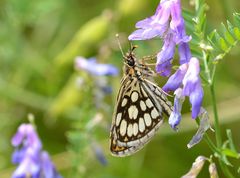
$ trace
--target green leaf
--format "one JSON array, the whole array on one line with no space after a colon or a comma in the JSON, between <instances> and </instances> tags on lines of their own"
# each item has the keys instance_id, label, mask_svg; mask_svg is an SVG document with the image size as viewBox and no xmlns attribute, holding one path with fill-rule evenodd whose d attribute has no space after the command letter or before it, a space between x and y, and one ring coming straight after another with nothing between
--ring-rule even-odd
<instances>
[{"instance_id":1,"label":"green leaf","mask_svg":"<svg viewBox=\"0 0 240 178\"><path fill-rule=\"evenodd\" d=\"M230 149L226 148L224 149L222 149L222 153L227 156L230 157L232 157L238 159L240 158L240 154Z\"/></svg>"},{"instance_id":2,"label":"green leaf","mask_svg":"<svg viewBox=\"0 0 240 178\"><path fill-rule=\"evenodd\" d=\"M240 32L239 28L235 27L234 27L233 31L235 36L237 39L238 40L240 40Z\"/></svg>"},{"instance_id":3,"label":"green leaf","mask_svg":"<svg viewBox=\"0 0 240 178\"><path fill-rule=\"evenodd\" d=\"M232 136L232 133L230 129L227 129L226 131L229 143L230 149L236 152L237 152L237 148L236 150L234 143L233 142Z\"/></svg>"},{"instance_id":4,"label":"green leaf","mask_svg":"<svg viewBox=\"0 0 240 178\"><path fill-rule=\"evenodd\" d=\"M213 61L214 62L218 61L226 56L226 54L230 53L231 49L240 41L240 14L238 13L234 13L233 15L234 23L235 24L233 24L228 21L227 21L226 25L222 23L221 25L222 25L221 31L215 30L212 31L207 37L207 39L208 43L212 45L213 49L210 54L211 57L210 57Z\"/></svg>"},{"instance_id":5,"label":"green leaf","mask_svg":"<svg viewBox=\"0 0 240 178\"><path fill-rule=\"evenodd\" d=\"M222 27L224 31L225 40L231 45L234 45L235 41L235 40L231 34L229 32L225 25L222 23Z\"/></svg>"},{"instance_id":6,"label":"green leaf","mask_svg":"<svg viewBox=\"0 0 240 178\"><path fill-rule=\"evenodd\" d=\"M240 25L240 14L238 13L234 13L233 16L235 24L239 27Z\"/></svg>"},{"instance_id":7,"label":"green leaf","mask_svg":"<svg viewBox=\"0 0 240 178\"><path fill-rule=\"evenodd\" d=\"M221 47L222 50L226 52L228 49L228 45L224 39L225 38L220 37L219 39L219 43Z\"/></svg>"},{"instance_id":8,"label":"green leaf","mask_svg":"<svg viewBox=\"0 0 240 178\"><path fill-rule=\"evenodd\" d=\"M227 20L227 25L228 29L232 36L233 35L234 37L234 29L233 31L234 27L229 20L228 22Z\"/></svg>"},{"instance_id":9,"label":"green leaf","mask_svg":"<svg viewBox=\"0 0 240 178\"><path fill-rule=\"evenodd\" d=\"M227 160L227 156L223 155L219 155L218 153L215 153L214 156L221 159L226 165L231 166L232 166L232 165L228 159Z\"/></svg>"}]
</instances>

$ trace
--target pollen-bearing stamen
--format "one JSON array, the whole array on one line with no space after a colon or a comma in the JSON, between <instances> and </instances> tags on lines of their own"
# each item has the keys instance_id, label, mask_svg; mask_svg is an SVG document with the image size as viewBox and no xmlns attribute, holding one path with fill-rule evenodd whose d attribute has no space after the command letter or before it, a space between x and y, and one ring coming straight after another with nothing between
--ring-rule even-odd
<instances>
[{"instance_id":1,"label":"pollen-bearing stamen","mask_svg":"<svg viewBox=\"0 0 240 178\"><path fill-rule=\"evenodd\" d=\"M137 60L133 51L137 47L132 46L129 52L123 56L124 60L124 76L121 82L121 86L119 91L117 100L116 105L114 111L110 137L111 137L110 147L111 153L115 156L119 156L121 157L130 155L136 152L149 142L160 126L163 121L163 113L168 116L172 113L172 105L167 99L164 92L156 84L152 82L152 75L154 72L145 64Z\"/></svg>"}]
</instances>

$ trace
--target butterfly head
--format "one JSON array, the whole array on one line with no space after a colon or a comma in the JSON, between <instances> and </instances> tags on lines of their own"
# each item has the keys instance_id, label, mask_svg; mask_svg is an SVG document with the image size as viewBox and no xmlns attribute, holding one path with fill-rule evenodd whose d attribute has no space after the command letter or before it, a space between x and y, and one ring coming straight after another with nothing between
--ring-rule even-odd
<instances>
[{"instance_id":1,"label":"butterfly head","mask_svg":"<svg viewBox=\"0 0 240 178\"><path fill-rule=\"evenodd\" d=\"M124 60L124 63L128 65L130 67L134 67L136 64L136 57L133 51L138 47L135 45L131 45L131 47L129 51L130 52L128 52L123 56Z\"/></svg>"}]
</instances>

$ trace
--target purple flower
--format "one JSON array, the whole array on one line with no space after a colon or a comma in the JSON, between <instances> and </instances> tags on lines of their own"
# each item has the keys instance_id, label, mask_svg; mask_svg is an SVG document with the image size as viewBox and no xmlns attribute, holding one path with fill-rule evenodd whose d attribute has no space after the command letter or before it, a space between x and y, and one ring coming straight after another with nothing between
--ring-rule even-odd
<instances>
[{"instance_id":1,"label":"purple flower","mask_svg":"<svg viewBox=\"0 0 240 178\"><path fill-rule=\"evenodd\" d=\"M183 95L188 96L189 96L191 104L192 104L192 118L196 118L198 115L199 114L202 103L203 95L203 91L199 74L200 70L200 66L199 62L197 58L191 58L188 69L184 78L182 82L183 82Z\"/></svg>"},{"instance_id":2,"label":"purple flower","mask_svg":"<svg viewBox=\"0 0 240 178\"><path fill-rule=\"evenodd\" d=\"M12 145L17 148L16 149L12 157L12 162L15 164L19 164L12 176L14 178L22 178L29 177L36 178L47 177L47 176L44 171L44 163L42 157L42 145L40 140L34 128L31 124L22 124L18 129L17 133L16 133L12 139ZM56 176L50 177L53 178L58 178L59 176L57 173ZM53 169L53 167L48 167L48 169Z\"/></svg>"},{"instance_id":3,"label":"purple flower","mask_svg":"<svg viewBox=\"0 0 240 178\"><path fill-rule=\"evenodd\" d=\"M38 154L38 152L42 149L42 145L35 131L34 127L30 124L22 124L18 129L17 133L15 135L12 139L12 144L14 147L18 147L22 146L22 148L15 151L12 158L13 163L18 163L22 162L23 159L26 154L32 157L34 154Z\"/></svg>"},{"instance_id":4,"label":"purple flower","mask_svg":"<svg viewBox=\"0 0 240 178\"><path fill-rule=\"evenodd\" d=\"M189 62L182 65L179 68L169 79L165 85L163 86L163 90L167 92L171 91L175 91L176 92L180 87L182 90L181 95L184 96L189 96L190 101L192 106L192 118L196 118L199 114L202 103L203 95L203 91L199 74L200 70L199 60L196 58L192 57ZM174 105L174 110L176 110L175 108L179 105L176 103L176 107L175 105L176 100L175 100ZM179 98L179 95L174 98Z\"/></svg>"},{"instance_id":5,"label":"purple flower","mask_svg":"<svg viewBox=\"0 0 240 178\"><path fill-rule=\"evenodd\" d=\"M185 63L189 62L189 61L191 58L192 57L190 49L188 43L182 43L178 45L180 46L179 47L178 50L180 59L179 60L181 65Z\"/></svg>"},{"instance_id":6,"label":"purple flower","mask_svg":"<svg viewBox=\"0 0 240 178\"><path fill-rule=\"evenodd\" d=\"M187 71L188 67L188 65L186 64L182 64L184 65L181 65L177 71L171 76L169 78L167 82L163 87L163 90L167 92L172 91L174 91L182 85L182 81Z\"/></svg>"},{"instance_id":7,"label":"purple flower","mask_svg":"<svg viewBox=\"0 0 240 178\"><path fill-rule=\"evenodd\" d=\"M47 152L45 151L44 150L41 154L42 170L42 175L44 175L44 178L61 178L61 177L57 172L55 168L55 167L51 161L49 156Z\"/></svg>"},{"instance_id":8,"label":"purple flower","mask_svg":"<svg viewBox=\"0 0 240 178\"><path fill-rule=\"evenodd\" d=\"M156 71L162 75L163 76L168 76L172 73L171 72L172 65L171 65L175 50L175 44L173 40L172 39L172 34L169 34L164 40L164 44L161 50L158 54L157 56L157 60Z\"/></svg>"},{"instance_id":9,"label":"purple flower","mask_svg":"<svg viewBox=\"0 0 240 178\"><path fill-rule=\"evenodd\" d=\"M173 93L175 94L174 103L174 107L173 111L170 116L169 119L169 123L171 127L175 130L177 130L177 124L178 126L181 120L181 113L182 105L185 99L185 98L182 94L182 90L183 89L179 88Z\"/></svg>"},{"instance_id":10,"label":"purple flower","mask_svg":"<svg viewBox=\"0 0 240 178\"><path fill-rule=\"evenodd\" d=\"M162 0L158 6L156 11L154 15L150 17L138 22L136 25L137 30L132 33L129 37L129 40L144 40L151 39L155 37L159 37L163 39L164 44L161 50L157 56L157 61L156 70L160 75L165 76L169 76L171 73L171 63L173 58L176 45L179 45L180 63L181 64L187 63L190 60L191 56L190 50L187 43L191 40L191 37L186 35L185 28L184 20L181 14L181 7L180 0Z\"/></svg>"},{"instance_id":11,"label":"purple flower","mask_svg":"<svg viewBox=\"0 0 240 178\"><path fill-rule=\"evenodd\" d=\"M113 76L118 75L119 71L118 70L115 66L108 64L101 64L97 63L96 58L92 58L88 59L88 60L82 57L77 57L75 63L76 68L80 70L84 70L88 72L93 75L99 76L106 75L111 75Z\"/></svg>"},{"instance_id":12,"label":"purple flower","mask_svg":"<svg viewBox=\"0 0 240 178\"><path fill-rule=\"evenodd\" d=\"M100 145L96 142L92 142L91 146L93 151L94 151L96 157L100 163L104 166L106 166L108 163L103 151Z\"/></svg>"}]
</instances>

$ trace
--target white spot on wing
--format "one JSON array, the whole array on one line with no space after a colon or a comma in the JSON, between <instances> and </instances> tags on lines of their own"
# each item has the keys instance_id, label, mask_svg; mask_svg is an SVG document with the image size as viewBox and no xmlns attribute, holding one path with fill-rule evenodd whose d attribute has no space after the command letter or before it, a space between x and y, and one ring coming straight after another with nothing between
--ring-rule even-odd
<instances>
[{"instance_id":1,"label":"white spot on wing","mask_svg":"<svg viewBox=\"0 0 240 178\"><path fill-rule=\"evenodd\" d=\"M144 118L146 125L146 126L150 126L152 122L150 115L147 113L144 114Z\"/></svg>"},{"instance_id":2,"label":"white spot on wing","mask_svg":"<svg viewBox=\"0 0 240 178\"><path fill-rule=\"evenodd\" d=\"M121 106L124 107L127 103L127 99L125 97L122 101Z\"/></svg>"},{"instance_id":3,"label":"white spot on wing","mask_svg":"<svg viewBox=\"0 0 240 178\"><path fill-rule=\"evenodd\" d=\"M152 101L148 98L146 101L146 104L148 108L154 107L153 106L153 105Z\"/></svg>"},{"instance_id":4,"label":"white spot on wing","mask_svg":"<svg viewBox=\"0 0 240 178\"><path fill-rule=\"evenodd\" d=\"M140 106L143 112L144 111L146 110L146 106L144 102L144 101L141 100L140 102Z\"/></svg>"},{"instance_id":5,"label":"white spot on wing","mask_svg":"<svg viewBox=\"0 0 240 178\"><path fill-rule=\"evenodd\" d=\"M130 138L131 137L133 133L133 125L131 124L128 125L127 134Z\"/></svg>"},{"instance_id":6,"label":"white spot on wing","mask_svg":"<svg viewBox=\"0 0 240 178\"><path fill-rule=\"evenodd\" d=\"M153 108L151 112L151 116L154 120L155 119L159 116L159 114L155 108Z\"/></svg>"},{"instance_id":7,"label":"white spot on wing","mask_svg":"<svg viewBox=\"0 0 240 178\"><path fill-rule=\"evenodd\" d=\"M140 118L139 121L139 128L140 132L143 132L145 129L145 124L143 118Z\"/></svg>"},{"instance_id":8,"label":"white spot on wing","mask_svg":"<svg viewBox=\"0 0 240 178\"><path fill-rule=\"evenodd\" d=\"M129 118L132 119L136 119L138 115L138 110L136 106L134 105L130 106L130 108L128 110Z\"/></svg>"},{"instance_id":9,"label":"white spot on wing","mask_svg":"<svg viewBox=\"0 0 240 178\"><path fill-rule=\"evenodd\" d=\"M127 125L127 122L124 120L122 120L120 127L120 133L123 137L126 133Z\"/></svg>"},{"instance_id":10,"label":"white spot on wing","mask_svg":"<svg viewBox=\"0 0 240 178\"><path fill-rule=\"evenodd\" d=\"M122 117L122 113L118 113L116 119L116 125L117 127L120 123Z\"/></svg>"},{"instance_id":11,"label":"white spot on wing","mask_svg":"<svg viewBox=\"0 0 240 178\"><path fill-rule=\"evenodd\" d=\"M138 115L138 109L136 108L133 113L133 119L137 119Z\"/></svg>"},{"instance_id":12,"label":"white spot on wing","mask_svg":"<svg viewBox=\"0 0 240 178\"><path fill-rule=\"evenodd\" d=\"M138 94L135 90L133 93L132 91L131 98L132 102L136 102L138 99Z\"/></svg>"},{"instance_id":13,"label":"white spot on wing","mask_svg":"<svg viewBox=\"0 0 240 178\"><path fill-rule=\"evenodd\" d=\"M138 124L136 123L134 123L133 128L133 134L136 136L138 133Z\"/></svg>"}]
</instances>

